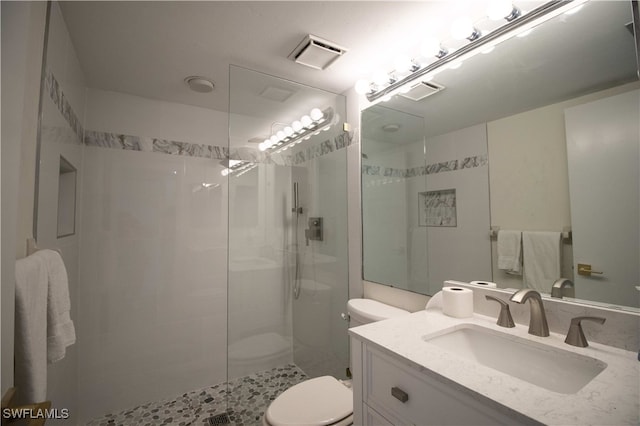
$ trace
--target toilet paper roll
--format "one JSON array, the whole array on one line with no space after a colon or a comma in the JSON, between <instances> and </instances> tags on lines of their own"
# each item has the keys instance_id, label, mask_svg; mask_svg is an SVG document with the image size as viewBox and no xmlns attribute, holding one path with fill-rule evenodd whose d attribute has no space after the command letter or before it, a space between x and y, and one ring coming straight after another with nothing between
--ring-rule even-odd
<instances>
[{"instance_id":1,"label":"toilet paper roll","mask_svg":"<svg viewBox=\"0 0 640 426\"><path fill-rule=\"evenodd\" d=\"M457 318L467 318L473 316L473 291L469 289L457 287L445 287L442 291L442 310L445 315Z\"/></svg>"},{"instance_id":2,"label":"toilet paper roll","mask_svg":"<svg viewBox=\"0 0 640 426\"><path fill-rule=\"evenodd\" d=\"M483 287L492 288L497 288L497 284L493 282L483 281L471 281L470 284L479 286Z\"/></svg>"}]
</instances>

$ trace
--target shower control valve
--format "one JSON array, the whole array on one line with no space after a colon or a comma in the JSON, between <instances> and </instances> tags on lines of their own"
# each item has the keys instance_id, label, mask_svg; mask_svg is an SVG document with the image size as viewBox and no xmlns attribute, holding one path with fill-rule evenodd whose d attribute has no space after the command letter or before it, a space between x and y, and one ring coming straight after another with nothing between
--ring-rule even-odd
<instances>
[{"instance_id":1,"label":"shower control valve","mask_svg":"<svg viewBox=\"0 0 640 426\"><path fill-rule=\"evenodd\" d=\"M305 230L305 237L307 241L307 246L309 240L323 241L323 217L310 217L308 220L308 229Z\"/></svg>"}]
</instances>

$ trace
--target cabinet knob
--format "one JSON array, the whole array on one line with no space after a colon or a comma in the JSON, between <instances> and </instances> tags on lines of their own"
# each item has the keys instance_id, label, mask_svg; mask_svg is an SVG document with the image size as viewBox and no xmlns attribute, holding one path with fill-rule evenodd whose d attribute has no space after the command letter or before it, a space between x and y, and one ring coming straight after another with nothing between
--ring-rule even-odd
<instances>
[{"instance_id":1,"label":"cabinet knob","mask_svg":"<svg viewBox=\"0 0 640 426\"><path fill-rule=\"evenodd\" d=\"M394 397L403 403L407 402L409 398L408 394L401 389L397 387L392 387L391 392L392 396Z\"/></svg>"}]
</instances>

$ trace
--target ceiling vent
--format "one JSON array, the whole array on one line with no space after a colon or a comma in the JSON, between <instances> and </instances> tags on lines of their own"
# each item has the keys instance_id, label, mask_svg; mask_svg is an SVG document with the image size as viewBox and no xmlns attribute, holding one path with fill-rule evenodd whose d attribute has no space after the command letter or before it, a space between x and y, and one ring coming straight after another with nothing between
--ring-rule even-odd
<instances>
[{"instance_id":1,"label":"ceiling vent","mask_svg":"<svg viewBox=\"0 0 640 426\"><path fill-rule=\"evenodd\" d=\"M445 87L435 83L431 82L426 82L422 81L413 86L408 92L400 95L404 97L412 100L417 102L440 91L444 89Z\"/></svg>"},{"instance_id":2,"label":"ceiling vent","mask_svg":"<svg viewBox=\"0 0 640 426\"><path fill-rule=\"evenodd\" d=\"M289 55L288 58L300 64L308 66L315 69L321 70L325 69L348 50L328 41L312 35L307 35Z\"/></svg>"}]
</instances>

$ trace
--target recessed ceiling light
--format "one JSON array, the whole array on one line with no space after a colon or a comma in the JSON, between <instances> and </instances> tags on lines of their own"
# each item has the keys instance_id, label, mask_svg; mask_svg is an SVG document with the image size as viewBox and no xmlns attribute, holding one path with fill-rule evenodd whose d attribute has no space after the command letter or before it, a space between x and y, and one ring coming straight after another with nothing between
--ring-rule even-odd
<instances>
[{"instance_id":1,"label":"recessed ceiling light","mask_svg":"<svg viewBox=\"0 0 640 426\"><path fill-rule=\"evenodd\" d=\"M215 86L213 82L208 79L204 77L198 76L189 76L184 79L185 83L188 85L191 90L201 93L207 93L212 92Z\"/></svg>"},{"instance_id":2,"label":"recessed ceiling light","mask_svg":"<svg viewBox=\"0 0 640 426\"><path fill-rule=\"evenodd\" d=\"M395 132L399 130L401 126L400 125L400 124L395 123L392 123L382 126L382 130L386 132Z\"/></svg>"}]
</instances>

